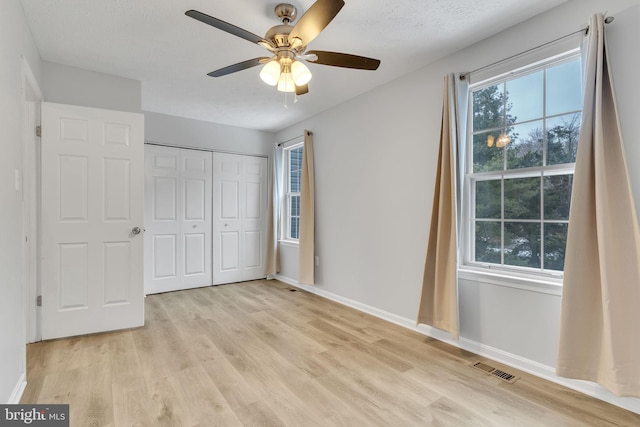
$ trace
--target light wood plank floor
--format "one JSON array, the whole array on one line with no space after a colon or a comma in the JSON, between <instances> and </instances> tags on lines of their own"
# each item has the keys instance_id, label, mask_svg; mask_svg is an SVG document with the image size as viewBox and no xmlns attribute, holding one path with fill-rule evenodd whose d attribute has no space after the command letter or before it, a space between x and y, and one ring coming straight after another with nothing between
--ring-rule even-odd
<instances>
[{"instance_id":1,"label":"light wood plank floor","mask_svg":"<svg viewBox=\"0 0 640 427\"><path fill-rule=\"evenodd\" d=\"M511 385L469 366L473 362L485 359L349 308L274 281L258 281L149 296L146 300L146 326L142 328L38 343L28 346L28 384L21 403L69 403L72 426L317 426L640 426L640 416L510 368L522 379Z\"/></svg>"}]
</instances>

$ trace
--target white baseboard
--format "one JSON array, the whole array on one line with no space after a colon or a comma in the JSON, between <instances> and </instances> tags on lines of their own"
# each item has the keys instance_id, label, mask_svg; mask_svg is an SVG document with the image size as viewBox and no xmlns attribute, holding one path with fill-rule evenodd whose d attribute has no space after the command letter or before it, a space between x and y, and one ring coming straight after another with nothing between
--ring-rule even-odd
<instances>
[{"instance_id":1,"label":"white baseboard","mask_svg":"<svg viewBox=\"0 0 640 427\"><path fill-rule=\"evenodd\" d=\"M452 340L448 333L426 325L416 325L415 321L332 293L313 286L299 284L296 280L278 274L275 278L285 283L347 306L374 316L422 334L465 350L550 381L631 411L640 415L640 398L618 397L597 384L587 381L575 380L558 377L555 373L555 368L478 342L461 337L459 341Z\"/></svg>"},{"instance_id":2,"label":"white baseboard","mask_svg":"<svg viewBox=\"0 0 640 427\"><path fill-rule=\"evenodd\" d=\"M27 384L24 372L20 377L12 393L9 398L8 404L19 404L22 396Z\"/></svg>"}]
</instances>

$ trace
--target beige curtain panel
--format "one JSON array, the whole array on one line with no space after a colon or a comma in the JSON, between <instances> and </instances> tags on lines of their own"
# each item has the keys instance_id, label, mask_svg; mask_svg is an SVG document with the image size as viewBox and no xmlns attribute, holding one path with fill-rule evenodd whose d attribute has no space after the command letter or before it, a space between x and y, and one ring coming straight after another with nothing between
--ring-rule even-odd
<instances>
[{"instance_id":1,"label":"beige curtain panel","mask_svg":"<svg viewBox=\"0 0 640 427\"><path fill-rule=\"evenodd\" d=\"M315 234L314 201L315 197L314 188L314 175L313 152L312 133L305 129L304 136L303 155L301 175L300 202L300 220L299 243L299 275L298 282L311 285L315 284L314 276L315 242Z\"/></svg>"},{"instance_id":2,"label":"beige curtain panel","mask_svg":"<svg viewBox=\"0 0 640 427\"><path fill-rule=\"evenodd\" d=\"M279 236L280 230L280 209L282 205L282 172L283 150L281 146L276 146L272 153L269 171L268 194L267 229L265 258L265 275L270 278L276 275L280 270Z\"/></svg>"},{"instance_id":3,"label":"beige curtain panel","mask_svg":"<svg viewBox=\"0 0 640 427\"><path fill-rule=\"evenodd\" d=\"M417 323L423 323L448 332L457 340L459 336L457 278L458 258L458 226L460 210L460 173L465 169L460 162L464 160L464 126L466 114L466 100L468 96L468 88L465 82L461 82L458 75L450 74L445 79L440 144L431 221Z\"/></svg>"},{"instance_id":4,"label":"beige curtain panel","mask_svg":"<svg viewBox=\"0 0 640 427\"><path fill-rule=\"evenodd\" d=\"M584 104L572 194L566 253L557 375L597 382L619 396L640 396L640 266L640 231L626 165L607 53L603 15L597 14L590 19L588 35L583 48L584 82Z\"/></svg>"}]
</instances>

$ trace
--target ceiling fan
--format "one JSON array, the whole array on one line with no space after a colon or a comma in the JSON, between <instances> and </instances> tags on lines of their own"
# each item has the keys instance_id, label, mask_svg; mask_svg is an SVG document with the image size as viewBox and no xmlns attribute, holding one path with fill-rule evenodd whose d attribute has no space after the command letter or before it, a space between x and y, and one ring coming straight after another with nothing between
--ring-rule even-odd
<instances>
[{"instance_id":1,"label":"ceiling fan","mask_svg":"<svg viewBox=\"0 0 640 427\"><path fill-rule=\"evenodd\" d=\"M313 50L307 51L307 47L333 19L345 4L343 0L317 0L301 17L295 25L290 25L297 17L297 10L292 4L284 3L276 5L274 12L281 19L282 23L271 28L267 31L264 38L238 27L216 18L195 10L189 10L185 14L192 18L231 34L262 46L273 54L269 57L260 57L251 59L210 72L208 76L219 77L264 64L259 76L264 82L272 86L277 86L277 90L283 92L294 92L298 95L308 93L308 83L312 76L310 71L301 60L316 64L364 70L376 70L380 64L379 60L350 54L326 51Z\"/></svg>"}]
</instances>

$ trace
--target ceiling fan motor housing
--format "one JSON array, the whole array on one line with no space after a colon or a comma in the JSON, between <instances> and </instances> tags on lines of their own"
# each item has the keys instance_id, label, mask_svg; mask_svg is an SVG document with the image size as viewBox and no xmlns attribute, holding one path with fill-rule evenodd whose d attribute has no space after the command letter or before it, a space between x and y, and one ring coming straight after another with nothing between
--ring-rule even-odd
<instances>
[{"instance_id":1,"label":"ceiling fan motor housing","mask_svg":"<svg viewBox=\"0 0 640 427\"><path fill-rule=\"evenodd\" d=\"M271 28L266 32L265 37L268 40L272 41L277 48L284 48L289 47L289 42L288 37L293 27L289 25L297 16L297 9L292 4L282 3L275 6L274 12L277 17L280 18L283 23L275 26Z\"/></svg>"},{"instance_id":2,"label":"ceiling fan motor housing","mask_svg":"<svg viewBox=\"0 0 640 427\"><path fill-rule=\"evenodd\" d=\"M289 42L288 37L293 27L285 24L281 24L273 27L268 30L265 35L265 39L272 41L276 48L289 47Z\"/></svg>"}]
</instances>

